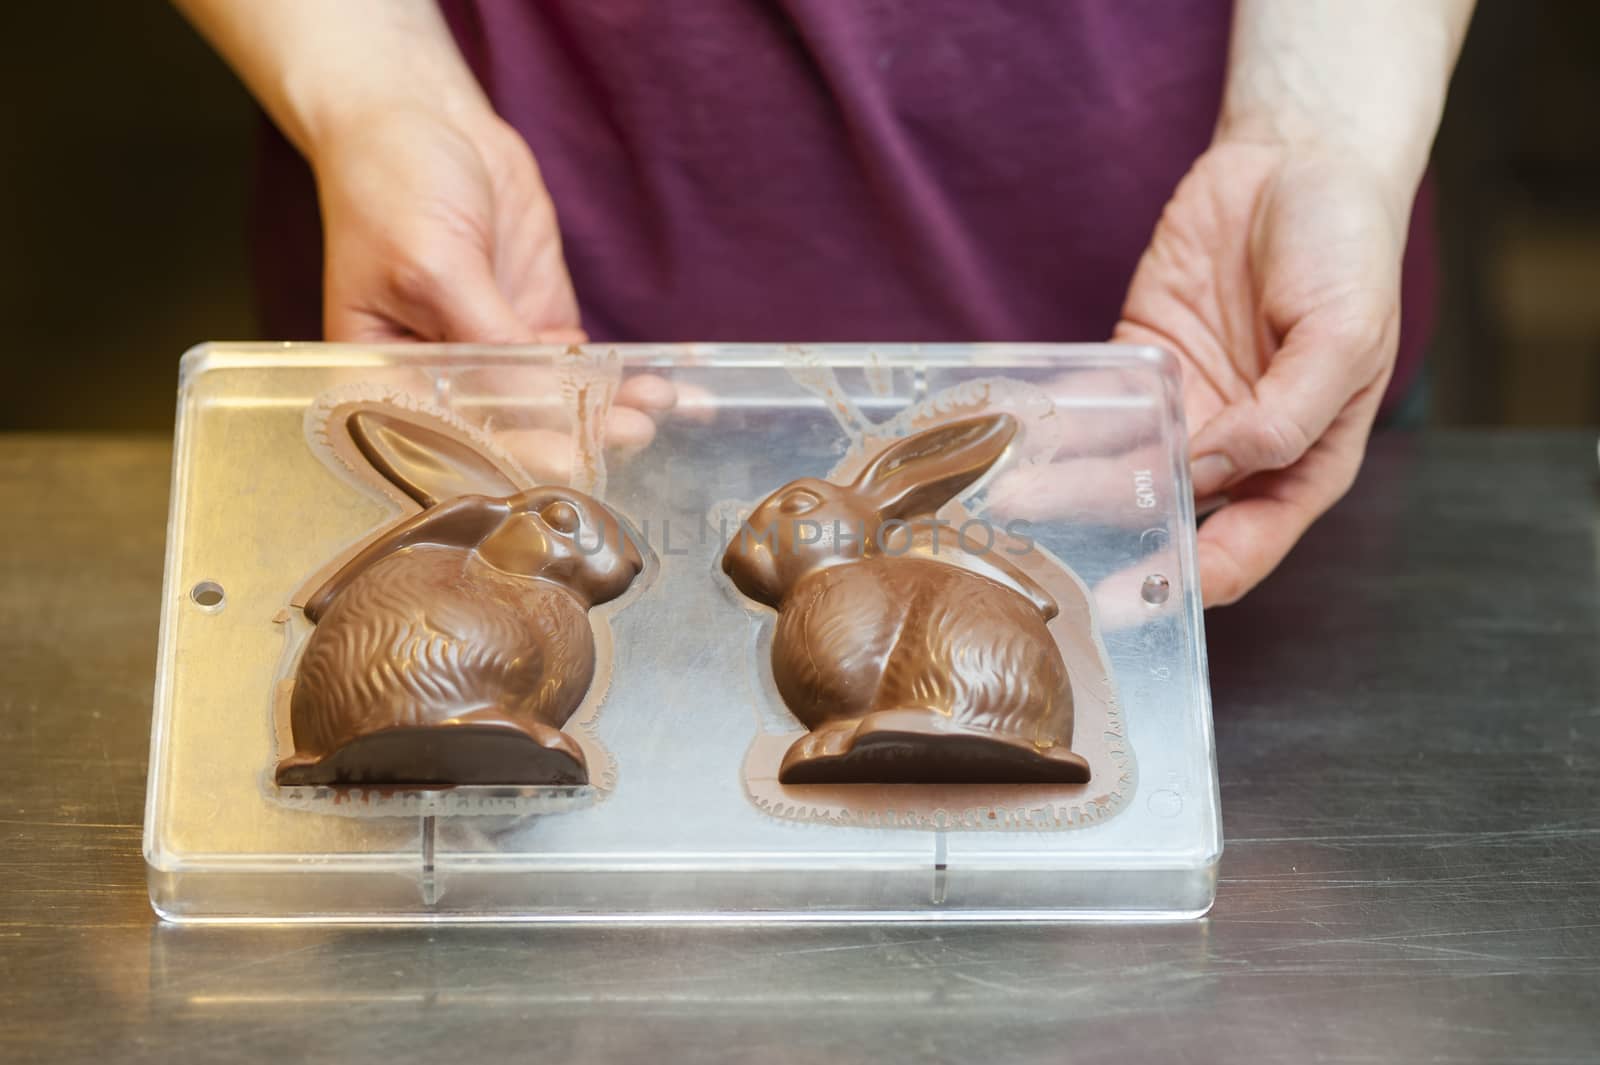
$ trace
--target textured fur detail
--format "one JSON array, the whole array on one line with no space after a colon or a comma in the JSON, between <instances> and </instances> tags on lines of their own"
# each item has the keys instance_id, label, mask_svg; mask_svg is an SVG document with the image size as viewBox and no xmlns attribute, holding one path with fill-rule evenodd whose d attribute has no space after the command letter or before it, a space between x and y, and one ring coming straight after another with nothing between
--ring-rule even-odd
<instances>
[{"instance_id":1,"label":"textured fur detail","mask_svg":"<svg viewBox=\"0 0 1600 1065\"><path fill-rule=\"evenodd\" d=\"M559 727L575 712L592 680L595 666L593 635L586 609L568 592L549 582L516 578L499 572L459 549L420 545L391 555L364 572L337 597L308 639L291 702L292 727L299 749L329 751L368 731L395 726L438 724L475 709L495 708L511 719Z\"/></svg>"},{"instance_id":2,"label":"textured fur detail","mask_svg":"<svg viewBox=\"0 0 1600 1065\"><path fill-rule=\"evenodd\" d=\"M774 647L804 646L805 656L774 654L774 676L784 700L808 728L884 710L925 709L948 717L953 725L1042 744L1068 746L1071 740L1072 700L1069 680L1044 620L1030 601L1011 589L972 572L940 562L913 558L872 558L822 569L803 580L785 601L777 622ZM882 659L881 671L869 666Z\"/></svg>"}]
</instances>

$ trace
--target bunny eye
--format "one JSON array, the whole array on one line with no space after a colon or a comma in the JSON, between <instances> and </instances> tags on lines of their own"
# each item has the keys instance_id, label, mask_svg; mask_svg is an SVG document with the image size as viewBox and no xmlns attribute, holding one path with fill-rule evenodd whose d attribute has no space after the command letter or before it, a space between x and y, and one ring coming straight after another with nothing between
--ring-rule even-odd
<instances>
[{"instance_id":1,"label":"bunny eye","mask_svg":"<svg viewBox=\"0 0 1600 1065\"><path fill-rule=\"evenodd\" d=\"M558 500L545 505L539 512L541 519L555 531L566 534L576 533L581 523L581 518L576 508L569 501Z\"/></svg>"},{"instance_id":2,"label":"bunny eye","mask_svg":"<svg viewBox=\"0 0 1600 1065\"><path fill-rule=\"evenodd\" d=\"M785 496L780 503L780 510L788 514L803 514L813 509L822 502L821 497L817 494L811 491L803 489L796 489Z\"/></svg>"}]
</instances>

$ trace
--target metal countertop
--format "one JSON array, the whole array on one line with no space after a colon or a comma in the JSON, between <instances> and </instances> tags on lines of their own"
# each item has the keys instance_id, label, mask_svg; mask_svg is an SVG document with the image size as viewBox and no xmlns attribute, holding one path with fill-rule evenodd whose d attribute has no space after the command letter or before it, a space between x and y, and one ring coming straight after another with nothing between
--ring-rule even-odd
<instances>
[{"instance_id":1,"label":"metal countertop","mask_svg":"<svg viewBox=\"0 0 1600 1065\"><path fill-rule=\"evenodd\" d=\"M0 1060L327 1061L477 1059L818 1062L929 1060L1174 1061L1594 1061L1600 1054L1600 514L1594 433L1484 433L1383 436L1352 495L1314 529L1279 575L1243 604L1207 617L1227 847L1216 908L1206 921L1163 925L780 927L175 928L159 926L147 904L140 844L169 464L163 439L0 437L0 753Z\"/></svg>"}]
</instances>

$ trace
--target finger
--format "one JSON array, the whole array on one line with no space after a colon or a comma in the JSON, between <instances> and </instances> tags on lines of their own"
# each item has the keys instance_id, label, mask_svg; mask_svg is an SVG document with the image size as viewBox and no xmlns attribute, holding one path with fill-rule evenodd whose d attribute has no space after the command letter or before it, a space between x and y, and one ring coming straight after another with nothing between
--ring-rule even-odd
<instances>
[{"instance_id":1,"label":"finger","mask_svg":"<svg viewBox=\"0 0 1600 1065\"><path fill-rule=\"evenodd\" d=\"M572 475L575 450L574 439L570 433L555 429L536 427L517 427L495 430L494 438L536 482L567 483ZM610 459L626 461L649 445L655 435L655 424L648 416L627 408L620 408L608 419L605 445Z\"/></svg>"},{"instance_id":2,"label":"finger","mask_svg":"<svg viewBox=\"0 0 1600 1065\"><path fill-rule=\"evenodd\" d=\"M1207 608L1234 603L1266 577L1284 558L1309 526L1315 515L1308 509L1292 501L1266 497L1254 497L1229 504L1215 513L1200 527L1197 540L1197 553L1203 601Z\"/></svg>"},{"instance_id":3,"label":"finger","mask_svg":"<svg viewBox=\"0 0 1600 1065\"><path fill-rule=\"evenodd\" d=\"M616 403L651 414L665 413L674 407L677 402L677 390L671 381L661 376L653 374L640 374L626 378L620 385L616 397Z\"/></svg>"},{"instance_id":4,"label":"finger","mask_svg":"<svg viewBox=\"0 0 1600 1065\"><path fill-rule=\"evenodd\" d=\"M572 474L574 454L573 441L569 434L555 430L536 428L503 429L495 434L495 439L517 462L536 483L567 484Z\"/></svg>"},{"instance_id":5,"label":"finger","mask_svg":"<svg viewBox=\"0 0 1600 1065\"><path fill-rule=\"evenodd\" d=\"M517 399L531 406L541 406L528 401L549 400L547 405L561 411L563 402L562 373L547 362L534 364L484 367L465 371L458 375L458 387L489 398L497 396ZM614 403L649 413L665 412L677 403L677 388L669 379L656 374L639 374L622 379L614 398Z\"/></svg>"},{"instance_id":6,"label":"finger","mask_svg":"<svg viewBox=\"0 0 1600 1065\"><path fill-rule=\"evenodd\" d=\"M672 410L673 417L697 424L709 424L715 421L719 410L716 394L711 390L701 385L679 381L674 383L676 402Z\"/></svg>"},{"instance_id":7,"label":"finger","mask_svg":"<svg viewBox=\"0 0 1600 1065\"><path fill-rule=\"evenodd\" d=\"M432 315L438 323L439 335L431 338L446 342L494 344L520 344L535 341L535 333L520 317L500 290L487 262L470 261L460 265L458 274L441 285L431 286L425 291L429 301L417 308L421 314Z\"/></svg>"},{"instance_id":8,"label":"finger","mask_svg":"<svg viewBox=\"0 0 1600 1065\"><path fill-rule=\"evenodd\" d=\"M1022 431L1016 442L1016 453L1024 460L1075 458L1087 455L1118 455L1159 435L1162 425L1157 403L1152 400L1151 372L1091 367L1069 370L1018 389L1005 389L988 394L989 410L1007 412L1020 422Z\"/></svg>"},{"instance_id":9,"label":"finger","mask_svg":"<svg viewBox=\"0 0 1600 1065\"><path fill-rule=\"evenodd\" d=\"M475 418L489 423L497 434L536 430L554 433L570 441L577 428L574 413L558 391L519 394L530 398L514 403L492 393L476 401L460 400L459 407L473 410ZM618 403L607 409L602 429L602 441L606 448L625 451L642 449L652 442L656 433L656 421L646 412ZM520 382L526 386L528 378L522 375Z\"/></svg>"},{"instance_id":10,"label":"finger","mask_svg":"<svg viewBox=\"0 0 1600 1065\"><path fill-rule=\"evenodd\" d=\"M528 343L536 339L533 332L519 317L499 289L489 264L483 257L452 254L433 258L412 258L394 263L368 283L353 286L349 279L327 289L327 326L330 336L345 329L371 328L380 321L393 338L429 341L498 344ZM331 259L327 268L331 279L336 270Z\"/></svg>"},{"instance_id":11,"label":"finger","mask_svg":"<svg viewBox=\"0 0 1600 1065\"><path fill-rule=\"evenodd\" d=\"M1138 495L1133 489L1133 470L1159 465L1164 454L1155 447L1134 450L1116 458L1088 457L1048 463L1024 464L999 474L986 494L987 507L999 517L1038 521L1075 519L1133 527L1148 523L1149 512L1138 506Z\"/></svg>"},{"instance_id":12,"label":"finger","mask_svg":"<svg viewBox=\"0 0 1600 1065\"><path fill-rule=\"evenodd\" d=\"M1232 604L1259 583L1282 562L1310 525L1349 490L1361 460L1371 418L1364 409L1352 409L1346 413L1339 424L1291 470L1260 475L1239 485L1240 494L1210 515L1197 532L1197 551L1204 604L1208 607Z\"/></svg>"},{"instance_id":13,"label":"finger","mask_svg":"<svg viewBox=\"0 0 1600 1065\"><path fill-rule=\"evenodd\" d=\"M474 419L491 427L494 431L540 427L568 432L572 427L572 418L563 395L559 377L549 365L518 366L497 364L458 370L451 377L451 391L454 404Z\"/></svg>"},{"instance_id":14,"label":"finger","mask_svg":"<svg viewBox=\"0 0 1600 1065\"><path fill-rule=\"evenodd\" d=\"M1305 456L1289 470L1260 474L1239 484L1228 502L1200 525L1197 539L1203 598L1207 607L1234 602L1261 581L1281 562L1308 527L1349 491L1362 462L1387 375L1383 375L1358 394Z\"/></svg>"},{"instance_id":15,"label":"finger","mask_svg":"<svg viewBox=\"0 0 1600 1065\"><path fill-rule=\"evenodd\" d=\"M455 376L455 391L461 403L489 409L497 420L523 427L536 426L569 430L573 428L573 413L563 386L563 375L548 363L538 364L482 367L464 371ZM646 416L671 407L676 400L676 389L669 380L654 374L641 374L621 381L613 401L613 410L626 409ZM625 416L622 430L625 434L639 423Z\"/></svg>"},{"instance_id":16,"label":"finger","mask_svg":"<svg viewBox=\"0 0 1600 1065\"><path fill-rule=\"evenodd\" d=\"M531 370L491 371L486 379L506 387L504 392L490 391L480 400L487 419L500 431L539 429L554 431L569 439L579 429L576 412L563 395L558 380L553 374ZM647 413L620 403L614 403L606 411L601 431L605 447L624 450L642 448L653 440L656 430L655 421ZM486 382L480 377L480 386Z\"/></svg>"},{"instance_id":17,"label":"finger","mask_svg":"<svg viewBox=\"0 0 1600 1065\"><path fill-rule=\"evenodd\" d=\"M1048 395L1051 405L1043 417L1035 410L1006 408L1024 422L1025 431L1020 442L1020 451L1026 458L1038 455L1112 455L1124 452L1158 431L1158 421L1145 410L1131 405L1129 401L1146 401L1152 390L1148 371L1085 368L1061 373L1034 386Z\"/></svg>"},{"instance_id":18,"label":"finger","mask_svg":"<svg viewBox=\"0 0 1600 1065\"><path fill-rule=\"evenodd\" d=\"M1174 337L1125 318L1114 329L1112 343L1131 344L1160 348L1177 357L1181 368L1183 405L1186 423L1191 433L1208 423L1237 393L1229 391L1229 378L1214 372L1207 372L1200 363L1209 356L1217 358L1217 353L1195 350L1192 345L1187 348Z\"/></svg>"},{"instance_id":19,"label":"finger","mask_svg":"<svg viewBox=\"0 0 1600 1065\"><path fill-rule=\"evenodd\" d=\"M1370 386L1375 375L1384 380L1382 355L1395 333L1391 316L1365 308L1351 312L1339 308L1297 323L1250 394L1228 404L1193 435L1190 452L1195 495L1209 496L1254 473L1284 469L1298 462L1325 433L1358 392Z\"/></svg>"},{"instance_id":20,"label":"finger","mask_svg":"<svg viewBox=\"0 0 1600 1065\"><path fill-rule=\"evenodd\" d=\"M604 444L609 449L626 453L636 452L650 445L656 433L656 423L649 415L632 407L617 405L608 410L604 430Z\"/></svg>"}]
</instances>

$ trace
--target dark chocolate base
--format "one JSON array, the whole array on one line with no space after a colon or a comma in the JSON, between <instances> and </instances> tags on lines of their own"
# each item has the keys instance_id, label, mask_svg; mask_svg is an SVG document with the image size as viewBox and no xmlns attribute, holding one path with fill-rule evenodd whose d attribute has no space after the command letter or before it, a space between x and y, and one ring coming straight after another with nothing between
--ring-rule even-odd
<instances>
[{"instance_id":1,"label":"dark chocolate base","mask_svg":"<svg viewBox=\"0 0 1600 1065\"><path fill-rule=\"evenodd\" d=\"M857 722L837 722L798 739L789 749L780 765L779 782L786 785L878 783L936 784L1000 784L1085 783L1090 777L1090 766L1083 757L1064 747L1040 748L1025 740L986 733L945 728L929 721L930 714L907 711L873 713Z\"/></svg>"},{"instance_id":2,"label":"dark chocolate base","mask_svg":"<svg viewBox=\"0 0 1600 1065\"><path fill-rule=\"evenodd\" d=\"M562 732L542 726L532 733L510 725L443 724L431 726L389 728L362 735L320 759L289 758L277 766L276 781L281 786L312 785L353 785L410 787L583 785L589 780L585 759L577 744Z\"/></svg>"}]
</instances>

